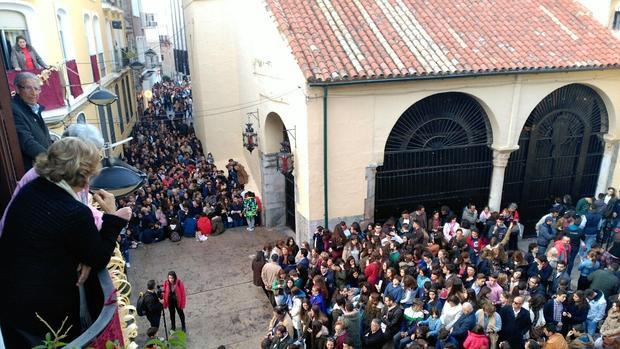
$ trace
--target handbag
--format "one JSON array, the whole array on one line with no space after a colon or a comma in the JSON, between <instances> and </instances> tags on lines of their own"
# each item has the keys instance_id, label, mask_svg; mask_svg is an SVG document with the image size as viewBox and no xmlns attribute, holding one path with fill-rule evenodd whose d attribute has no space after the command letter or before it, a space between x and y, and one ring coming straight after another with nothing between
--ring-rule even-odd
<instances>
[{"instance_id":1,"label":"handbag","mask_svg":"<svg viewBox=\"0 0 620 349\"><path fill-rule=\"evenodd\" d=\"M489 343L489 348L492 349L497 349L498 347L499 339L499 335L496 333L488 333Z\"/></svg>"}]
</instances>

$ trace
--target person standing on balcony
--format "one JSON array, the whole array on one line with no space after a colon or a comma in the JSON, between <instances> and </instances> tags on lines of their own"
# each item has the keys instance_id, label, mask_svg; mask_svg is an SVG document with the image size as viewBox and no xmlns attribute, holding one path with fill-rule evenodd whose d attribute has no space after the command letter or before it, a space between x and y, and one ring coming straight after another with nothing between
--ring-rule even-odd
<instances>
[{"instance_id":1,"label":"person standing on balcony","mask_svg":"<svg viewBox=\"0 0 620 349\"><path fill-rule=\"evenodd\" d=\"M21 189L8 209L3 235L0 239L0 273L5 280L0 290L0 325L7 349L39 346L49 330L37 316L46 321L52 329L59 329L64 321L66 328L71 326L65 341L69 342L80 334L80 299L78 288L80 281L76 272L80 263L90 266L97 271L106 268L116 244L116 239L131 216L131 208L117 210L114 196L100 189L93 197L104 212L101 230L97 230L91 209L80 200L79 195L100 168L100 153L96 145L75 137L66 137L51 146L48 153L38 157L35 168L39 176Z\"/></svg>"},{"instance_id":2,"label":"person standing on balcony","mask_svg":"<svg viewBox=\"0 0 620 349\"><path fill-rule=\"evenodd\" d=\"M17 71L26 70L33 70L37 69L50 68L43 60L39 55L35 49L31 46L23 36L16 36L16 44L13 48L11 55L11 62L13 69Z\"/></svg>"},{"instance_id":3,"label":"person standing on balcony","mask_svg":"<svg viewBox=\"0 0 620 349\"><path fill-rule=\"evenodd\" d=\"M70 137L75 137L91 142L96 145L98 149L102 149L104 145L104 139L99 129L93 125L87 124L70 124L64 131L61 138ZM24 175L17 184L13 192L12 198L7 207L9 207L20 190L28 183L39 177L39 176L33 167L24 174ZM101 229L103 212L100 211L96 208L89 206L93 215L95 223L98 229ZM78 195L83 203L88 205L89 201L89 195L88 186ZM0 221L0 235L1 237L8 209L4 211L4 212Z\"/></svg>"},{"instance_id":4,"label":"person standing on balcony","mask_svg":"<svg viewBox=\"0 0 620 349\"><path fill-rule=\"evenodd\" d=\"M37 76L29 72L23 72L16 75L14 82L16 93L12 100L11 106L24 164L24 170L27 171L33 167L33 162L38 155L46 152L51 143L49 131L43 119L42 114L44 107L38 104L39 97L41 90L41 81Z\"/></svg>"}]
</instances>

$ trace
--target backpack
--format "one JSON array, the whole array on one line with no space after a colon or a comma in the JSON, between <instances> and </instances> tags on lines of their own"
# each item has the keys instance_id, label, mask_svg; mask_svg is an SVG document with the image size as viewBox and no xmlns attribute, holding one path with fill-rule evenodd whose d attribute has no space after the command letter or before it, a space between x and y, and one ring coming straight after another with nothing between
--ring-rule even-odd
<instances>
[{"instance_id":1,"label":"backpack","mask_svg":"<svg viewBox=\"0 0 620 349\"><path fill-rule=\"evenodd\" d=\"M145 297L143 293L141 292L137 301L136 308L137 314L140 316L145 316L146 314L147 308L145 302Z\"/></svg>"},{"instance_id":2,"label":"backpack","mask_svg":"<svg viewBox=\"0 0 620 349\"><path fill-rule=\"evenodd\" d=\"M177 242L181 240L181 238L178 232L176 231L172 231L170 235L170 240L173 242Z\"/></svg>"}]
</instances>

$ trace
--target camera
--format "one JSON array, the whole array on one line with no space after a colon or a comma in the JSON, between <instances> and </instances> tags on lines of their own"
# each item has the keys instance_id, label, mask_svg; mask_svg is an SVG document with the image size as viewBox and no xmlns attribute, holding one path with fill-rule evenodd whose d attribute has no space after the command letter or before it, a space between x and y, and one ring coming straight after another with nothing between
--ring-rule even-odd
<instances>
[{"instance_id":1,"label":"camera","mask_svg":"<svg viewBox=\"0 0 620 349\"><path fill-rule=\"evenodd\" d=\"M157 285L157 289L156 294L159 299L163 299L163 290L162 285Z\"/></svg>"}]
</instances>

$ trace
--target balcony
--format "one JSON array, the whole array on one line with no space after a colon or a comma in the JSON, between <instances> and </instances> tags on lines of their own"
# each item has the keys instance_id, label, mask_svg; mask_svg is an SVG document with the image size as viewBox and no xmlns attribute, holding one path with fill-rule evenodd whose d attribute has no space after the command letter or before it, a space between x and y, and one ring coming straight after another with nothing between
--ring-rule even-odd
<instances>
[{"instance_id":1,"label":"balcony","mask_svg":"<svg viewBox=\"0 0 620 349\"><path fill-rule=\"evenodd\" d=\"M118 342L122 348L124 344L128 344L125 348L134 349L138 347L133 340L137 335L137 326L135 318L135 308L129 304L129 295L131 291L131 286L127 281L124 271L125 263L118 247L107 268L96 273L103 296L98 304L94 304L94 308L101 309L95 321L79 336L64 347L69 348L82 348L105 349L108 342ZM0 333L0 347L4 348L1 332ZM93 309L93 304L89 304L89 309Z\"/></svg>"},{"instance_id":2,"label":"balcony","mask_svg":"<svg viewBox=\"0 0 620 349\"><path fill-rule=\"evenodd\" d=\"M40 98L40 104L46 107L42 114L46 124L55 124L60 122L76 107L86 101L86 96L97 87L96 84L87 84L83 85L79 73L77 64L75 60L69 60L58 66L45 70L37 69L30 71L40 77L42 82ZM7 76L10 91L15 91L13 84L13 79L20 72L13 70L7 70ZM99 68L97 66L97 73Z\"/></svg>"},{"instance_id":3,"label":"balcony","mask_svg":"<svg viewBox=\"0 0 620 349\"><path fill-rule=\"evenodd\" d=\"M101 1L102 9L105 11L109 11L114 12L119 14L123 14L122 4L120 4L120 0L103 0Z\"/></svg>"},{"instance_id":4,"label":"balcony","mask_svg":"<svg viewBox=\"0 0 620 349\"><path fill-rule=\"evenodd\" d=\"M101 312L93 324L83 333L79 337L67 344L67 348L85 348L89 347L98 348L105 348L105 344L108 340L123 343L123 339L122 335L121 326L118 315L118 307L116 302L115 289L111 278L107 270L102 270L97 275L101 287L103 292L102 307Z\"/></svg>"},{"instance_id":5,"label":"balcony","mask_svg":"<svg viewBox=\"0 0 620 349\"><path fill-rule=\"evenodd\" d=\"M41 91L39 99L40 104L44 106L46 111L48 112L55 109L65 108L67 104L65 97L65 87L62 85L60 71L55 69L47 70L37 69L29 71L41 77L42 81ZM9 87L10 91L15 91L15 87L13 83L15 76L20 72L13 70L9 70L7 73L7 78L9 82ZM64 118L64 114L60 120L52 120L52 122L57 122ZM46 123L51 121L46 119Z\"/></svg>"}]
</instances>

